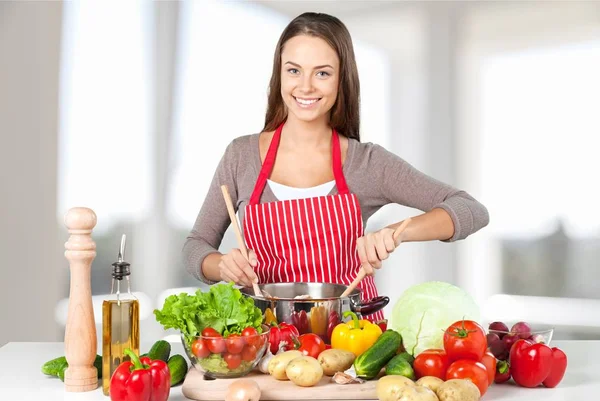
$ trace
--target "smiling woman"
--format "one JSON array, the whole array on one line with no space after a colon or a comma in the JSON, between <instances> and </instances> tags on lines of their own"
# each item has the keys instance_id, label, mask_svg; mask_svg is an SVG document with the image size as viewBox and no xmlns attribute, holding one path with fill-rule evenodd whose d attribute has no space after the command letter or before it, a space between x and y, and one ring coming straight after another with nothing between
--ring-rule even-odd
<instances>
[{"instance_id":1,"label":"smiling woman","mask_svg":"<svg viewBox=\"0 0 600 401\"><path fill-rule=\"evenodd\" d=\"M488 224L487 209L468 194L427 176L396 155L373 143L360 143L360 85L352 40L346 26L337 18L327 14L305 13L296 18L285 28L276 45L264 127L261 133L237 138L226 149L194 226L183 248L188 271L200 280L210 284L222 280L248 286L253 283L308 282L350 284L362 268L367 275L359 284L361 301L379 296L372 275L402 242L435 240L452 241L463 239ZM404 222L398 221L374 233L364 233L364 226L371 215L390 202L418 209L425 213L412 218L404 230L394 231ZM230 222L221 194L221 185L226 185L243 224L244 238L249 252L233 249L225 254L218 253L218 248ZM310 190L311 197L280 197L282 185L290 188L289 193L300 194L296 189L320 188L320 193ZM374 309L368 319L377 320L384 318L382 312ZM276 197L271 185L280 186ZM324 183L335 183L333 189Z\"/></svg>"}]
</instances>

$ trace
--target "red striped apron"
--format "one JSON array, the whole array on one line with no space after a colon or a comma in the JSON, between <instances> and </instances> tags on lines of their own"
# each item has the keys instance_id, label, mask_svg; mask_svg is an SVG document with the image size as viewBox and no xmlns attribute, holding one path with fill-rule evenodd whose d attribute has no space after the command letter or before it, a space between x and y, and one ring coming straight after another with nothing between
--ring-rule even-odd
<instances>
[{"instance_id":1,"label":"red striped apron","mask_svg":"<svg viewBox=\"0 0 600 401\"><path fill-rule=\"evenodd\" d=\"M332 149L333 169L338 195L279 201L260 204L260 198L274 165L283 126L282 123L274 134L249 203L246 207L243 225L245 238L248 248L254 250L257 256L258 263L255 269L260 283L303 282L317 282L349 285L355 277L361 265L356 248L356 240L363 235L363 224L360 206L356 195L349 192L342 169L340 141L336 131L332 130ZM377 290L372 276L367 276L359 285L362 301L367 301L377 296ZM372 321L383 320L383 312L379 311L364 317Z\"/></svg>"}]
</instances>

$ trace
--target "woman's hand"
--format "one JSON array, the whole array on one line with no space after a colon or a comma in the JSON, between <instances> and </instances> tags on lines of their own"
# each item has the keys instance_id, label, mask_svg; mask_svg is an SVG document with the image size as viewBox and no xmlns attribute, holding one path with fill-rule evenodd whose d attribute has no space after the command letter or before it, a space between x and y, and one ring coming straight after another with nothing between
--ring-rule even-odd
<instances>
[{"instance_id":1,"label":"woman's hand","mask_svg":"<svg viewBox=\"0 0 600 401\"><path fill-rule=\"evenodd\" d=\"M411 220L410 218L403 221L397 228L387 227L375 232L367 234L357 239L357 250L361 264L367 275L372 275L375 269L379 269L382 265L382 261L387 259L392 252L399 246L403 239L402 235L406 227Z\"/></svg>"},{"instance_id":2,"label":"woman's hand","mask_svg":"<svg viewBox=\"0 0 600 401\"><path fill-rule=\"evenodd\" d=\"M257 264L257 260L255 252L252 250L248 250L248 261L239 249L235 248L228 253L221 256L221 260L218 265L221 279L227 282L233 282L236 284L248 287L252 287L252 280L257 282L258 278L253 269Z\"/></svg>"}]
</instances>

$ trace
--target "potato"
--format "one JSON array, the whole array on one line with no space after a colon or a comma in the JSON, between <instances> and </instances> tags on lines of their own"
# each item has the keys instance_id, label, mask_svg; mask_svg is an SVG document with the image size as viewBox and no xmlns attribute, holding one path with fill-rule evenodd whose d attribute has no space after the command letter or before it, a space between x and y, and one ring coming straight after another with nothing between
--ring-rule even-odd
<instances>
[{"instance_id":1,"label":"potato","mask_svg":"<svg viewBox=\"0 0 600 401\"><path fill-rule=\"evenodd\" d=\"M478 401L481 396L478 387L469 380L461 379L452 379L443 383L436 392L440 401Z\"/></svg>"},{"instance_id":2,"label":"potato","mask_svg":"<svg viewBox=\"0 0 600 401\"><path fill-rule=\"evenodd\" d=\"M313 386L319 382L323 376L323 368L316 358L308 356L302 356L293 359L290 361L285 370L287 377L296 385L304 387L309 387Z\"/></svg>"},{"instance_id":3,"label":"potato","mask_svg":"<svg viewBox=\"0 0 600 401\"><path fill-rule=\"evenodd\" d=\"M396 401L398 394L402 388L407 386L411 387L415 387L416 385L413 381L403 376L397 375L388 375L380 378L377 382L376 386L376 390L377 398L382 401Z\"/></svg>"},{"instance_id":4,"label":"potato","mask_svg":"<svg viewBox=\"0 0 600 401\"><path fill-rule=\"evenodd\" d=\"M439 401L437 396L433 391L426 387L416 386L405 386L400 388L398 392L395 397L395 401Z\"/></svg>"},{"instance_id":5,"label":"potato","mask_svg":"<svg viewBox=\"0 0 600 401\"><path fill-rule=\"evenodd\" d=\"M269 373L277 380L288 380L286 373L286 368L289 362L293 359L302 356L301 352L297 350L292 350L281 353L275 356L269 361L268 368Z\"/></svg>"},{"instance_id":6,"label":"potato","mask_svg":"<svg viewBox=\"0 0 600 401\"><path fill-rule=\"evenodd\" d=\"M322 352L318 355L318 360L322 367L325 375L329 376L333 376L337 372L343 372L351 367L355 359L355 355L351 352L346 350L336 349L329 349Z\"/></svg>"},{"instance_id":7,"label":"potato","mask_svg":"<svg viewBox=\"0 0 600 401\"><path fill-rule=\"evenodd\" d=\"M416 383L417 385L429 388L430 389L435 392L437 392L437 389L445 382L437 377L431 376L424 376L417 380Z\"/></svg>"}]
</instances>

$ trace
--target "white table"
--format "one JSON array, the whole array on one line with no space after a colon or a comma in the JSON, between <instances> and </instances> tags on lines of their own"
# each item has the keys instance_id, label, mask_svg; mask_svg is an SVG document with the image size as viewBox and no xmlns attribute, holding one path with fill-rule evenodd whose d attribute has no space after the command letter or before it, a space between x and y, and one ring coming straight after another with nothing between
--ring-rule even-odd
<instances>
[{"instance_id":1,"label":"white table","mask_svg":"<svg viewBox=\"0 0 600 401\"><path fill-rule=\"evenodd\" d=\"M68 393L64 391L64 383L57 378L50 378L41 373L41 366L47 361L64 354L64 343L10 343L0 348L0 400L5 401L36 400L52 401L56 400L97 401L106 401L110 399L104 396L100 387L94 391L82 393ZM551 389L542 388L530 389L522 388L512 384L493 385L483 397L483 401L501 400L514 401L518 400L527 401L533 400L556 401L592 399L600 392L600 341L556 341L551 344L564 350L568 358L568 368L564 378L557 388ZM170 400L188 400L181 394L181 385L171 388ZM184 355L181 343L172 343L172 352Z\"/></svg>"}]
</instances>

